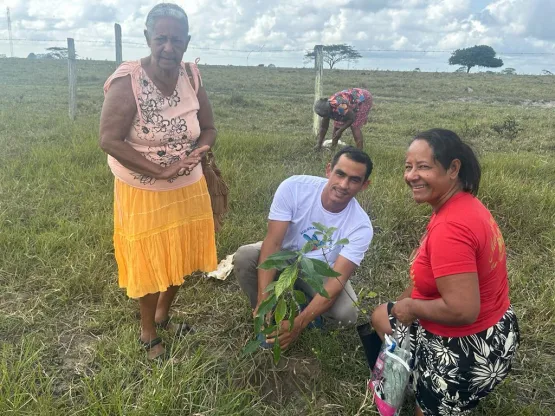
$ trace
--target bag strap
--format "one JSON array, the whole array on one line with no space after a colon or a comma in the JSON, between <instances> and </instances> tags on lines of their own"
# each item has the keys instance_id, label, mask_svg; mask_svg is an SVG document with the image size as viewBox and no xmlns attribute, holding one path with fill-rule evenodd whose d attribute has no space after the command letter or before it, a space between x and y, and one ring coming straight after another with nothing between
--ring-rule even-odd
<instances>
[{"instance_id":1,"label":"bag strap","mask_svg":"<svg viewBox=\"0 0 555 416\"><path fill-rule=\"evenodd\" d=\"M189 79L191 85L196 94L198 95L199 88L200 86L200 82L198 70L197 68L192 69L194 68L191 67L192 63L185 63L185 69ZM199 60L199 59L198 57L195 61L195 67Z\"/></svg>"}]
</instances>

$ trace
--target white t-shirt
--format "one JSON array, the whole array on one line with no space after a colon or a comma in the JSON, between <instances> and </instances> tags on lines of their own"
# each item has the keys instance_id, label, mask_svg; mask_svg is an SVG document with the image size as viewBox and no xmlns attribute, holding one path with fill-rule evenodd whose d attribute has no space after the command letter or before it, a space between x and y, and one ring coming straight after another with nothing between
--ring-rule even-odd
<instances>
[{"instance_id":1,"label":"white t-shirt","mask_svg":"<svg viewBox=\"0 0 555 416\"><path fill-rule=\"evenodd\" d=\"M268 220L286 221L290 222L281 247L286 250L299 250L311 239L314 243L313 251L305 254L309 257L328 261L332 267L339 255L349 260L359 266L369 246L373 236L373 229L369 217L356 200L352 199L344 210L338 213L329 212L323 207L321 198L324 187L327 182L326 178L304 175L297 175L289 178L282 182L276 192L270 210ZM318 230L313 226L314 221L320 223L327 227L337 227L332 237L333 242L345 238L349 239L349 244L332 249L332 244L322 244L321 236L314 233Z\"/></svg>"}]
</instances>

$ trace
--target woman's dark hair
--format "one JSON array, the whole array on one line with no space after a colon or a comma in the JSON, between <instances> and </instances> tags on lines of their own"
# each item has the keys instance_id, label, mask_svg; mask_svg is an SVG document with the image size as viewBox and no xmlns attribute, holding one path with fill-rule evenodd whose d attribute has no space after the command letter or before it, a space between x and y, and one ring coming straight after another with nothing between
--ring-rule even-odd
<instances>
[{"instance_id":1,"label":"woman's dark hair","mask_svg":"<svg viewBox=\"0 0 555 416\"><path fill-rule=\"evenodd\" d=\"M368 154L361 150L355 147L351 146L345 146L338 151L334 156L331 162L331 169L333 170L339 159L343 154L349 159L355 162L365 164L366 166L365 179L364 177L365 182L369 177L373 169L373 164Z\"/></svg>"},{"instance_id":2,"label":"woman's dark hair","mask_svg":"<svg viewBox=\"0 0 555 416\"><path fill-rule=\"evenodd\" d=\"M432 149L434 157L446 170L450 167L453 160L458 159L461 164L458 177L461 182L464 191L476 195L478 191L481 177L481 169L480 164L472 148L462 141L458 135L452 131L444 129L430 129L416 135L411 141L411 143L416 140L425 140Z\"/></svg>"}]
</instances>

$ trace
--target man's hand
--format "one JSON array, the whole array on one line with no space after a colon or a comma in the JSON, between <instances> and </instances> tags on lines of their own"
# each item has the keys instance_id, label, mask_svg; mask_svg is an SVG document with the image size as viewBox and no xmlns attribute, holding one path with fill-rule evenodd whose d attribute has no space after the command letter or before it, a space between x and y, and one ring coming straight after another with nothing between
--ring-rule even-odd
<instances>
[{"instance_id":1,"label":"man's hand","mask_svg":"<svg viewBox=\"0 0 555 416\"><path fill-rule=\"evenodd\" d=\"M404 325L407 326L413 323L417 318L412 312L413 299L409 298L404 298L404 299L397 301L394 305L391 311L392 315L400 322Z\"/></svg>"},{"instance_id":2,"label":"man's hand","mask_svg":"<svg viewBox=\"0 0 555 416\"><path fill-rule=\"evenodd\" d=\"M285 320L281 322L279 334L278 339L281 349L284 350L288 348L292 342L294 342L299 336L303 329L301 325L299 317L297 317L294 323L293 328L290 332L290 325L289 320ZM275 341L277 333L275 332L267 336L266 342L272 345Z\"/></svg>"}]
</instances>

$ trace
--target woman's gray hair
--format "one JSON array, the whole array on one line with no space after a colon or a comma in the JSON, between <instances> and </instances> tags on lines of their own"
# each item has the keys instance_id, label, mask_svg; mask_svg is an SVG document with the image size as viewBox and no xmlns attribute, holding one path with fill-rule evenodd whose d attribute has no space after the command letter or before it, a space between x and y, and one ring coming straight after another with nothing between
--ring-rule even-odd
<instances>
[{"instance_id":1,"label":"woman's gray hair","mask_svg":"<svg viewBox=\"0 0 555 416\"><path fill-rule=\"evenodd\" d=\"M313 108L315 113L323 117L324 116L328 115L330 112L331 107L328 99L326 98L320 98L314 103L314 107Z\"/></svg>"},{"instance_id":2,"label":"woman's gray hair","mask_svg":"<svg viewBox=\"0 0 555 416\"><path fill-rule=\"evenodd\" d=\"M176 19L183 23L185 27L186 34L188 34L189 28L188 21L188 17L184 10L179 6L175 4L171 3L160 3L153 7L147 16L146 23L146 29L150 36L154 31L154 27L157 19L161 17L171 17Z\"/></svg>"}]
</instances>

